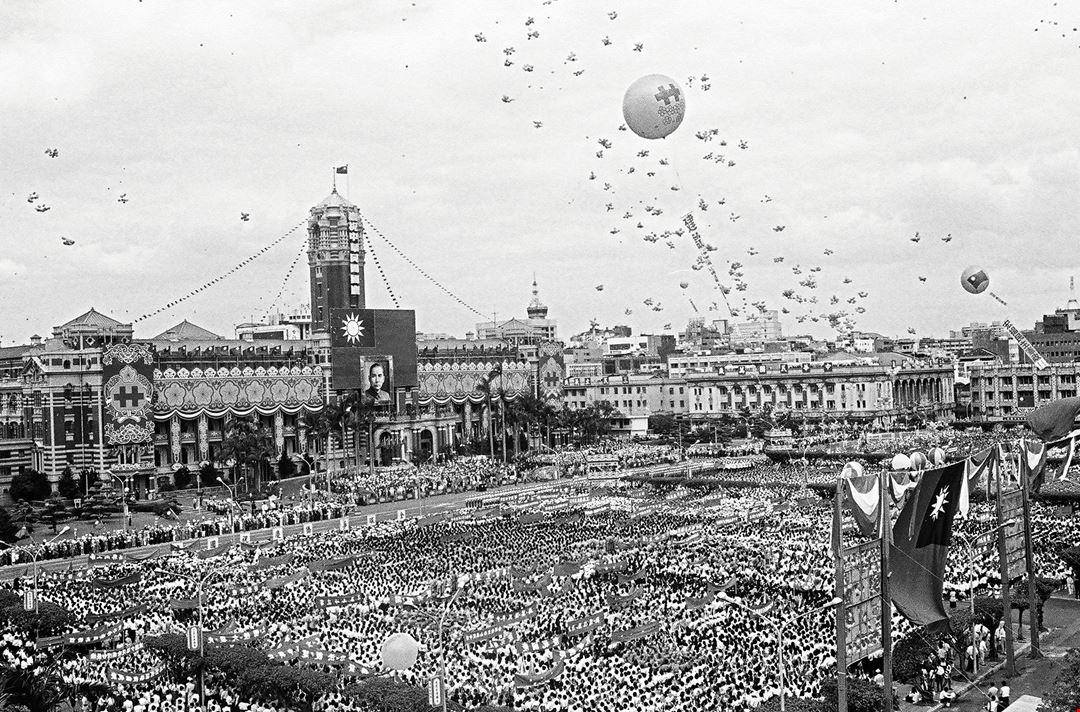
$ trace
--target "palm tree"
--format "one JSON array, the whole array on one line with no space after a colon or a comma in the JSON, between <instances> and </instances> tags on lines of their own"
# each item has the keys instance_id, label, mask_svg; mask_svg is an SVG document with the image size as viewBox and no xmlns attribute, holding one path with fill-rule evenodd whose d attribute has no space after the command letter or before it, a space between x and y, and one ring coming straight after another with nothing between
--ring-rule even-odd
<instances>
[{"instance_id":1,"label":"palm tree","mask_svg":"<svg viewBox=\"0 0 1080 712\"><path fill-rule=\"evenodd\" d=\"M274 454L274 442L271 430L259 423L256 416L233 418L227 423L223 440L218 456L223 461L234 460L234 482L239 483L239 467L244 463L251 463L255 489L259 489L261 483L259 462Z\"/></svg>"},{"instance_id":2,"label":"palm tree","mask_svg":"<svg viewBox=\"0 0 1080 712\"><path fill-rule=\"evenodd\" d=\"M341 434L342 443L344 443L344 436L343 432L345 417L343 408L340 402L336 400L325 405L320 411L306 414L305 418L310 428L325 444L325 472L327 479L327 487L329 488L330 455L332 438L335 432Z\"/></svg>"},{"instance_id":3,"label":"palm tree","mask_svg":"<svg viewBox=\"0 0 1080 712\"><path fill-rule=\"evenodd\" d=\"M343 443L344 441L344 427L352 428L354 449L358 474L360 469L360 437L365 431L368 435L368 457L373 467L375 462L374 454L373 429L376 413L375 408L369 406L364 403L362 395L358 392L351 392L338 400L342 407L343 427Z\"/></svg>"}]
</instances>

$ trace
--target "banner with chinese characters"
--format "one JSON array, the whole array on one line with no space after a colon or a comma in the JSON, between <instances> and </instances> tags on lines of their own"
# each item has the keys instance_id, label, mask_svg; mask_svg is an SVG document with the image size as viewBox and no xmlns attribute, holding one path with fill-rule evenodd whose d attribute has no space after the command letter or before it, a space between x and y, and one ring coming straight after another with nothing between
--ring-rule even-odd
<instances>
[{"instance_id":1,"label":"banner with chinese characters","mask_svg":"<svg viewBox=\"0 0 1080 712\"><path fill-rule=\"evenodd\" d=\"M154 434L154 424L151 412L154 392L153 375L154 355L149 345L133 343L116 343L105 348L102 354L102 370L105 440L110 445L123 445L150 442Z\"/></svg>"},{"instance_id":2,"label":"banner with chinese characters","mask_svg":"<svg viewBox=\"0 0 1080 712\"><path fill-rule=\"evenodd\" d=\"M881 593L880 583L881 559L881 542L880 538L843 549L843 575L844 585L843 596L846 625L846 663L850 665L875 653L881 648L881 629L880 625Z\"/></svg>"},{"instance_id":3,"label":"banner with chinese characters","mask_svg":"<svg viewBox=\"0 0 1080 712\"><path fill-rule=\"evenodd\" d=\"M1022 493L1018 490L1006 491L1002 495L1002 521L1011 521L1012 523L1003 529L1008 574L1010 581L1026 575L1026 566L1025 545L1023 525L1023 510Z\"/></svg>"}]
</instances>

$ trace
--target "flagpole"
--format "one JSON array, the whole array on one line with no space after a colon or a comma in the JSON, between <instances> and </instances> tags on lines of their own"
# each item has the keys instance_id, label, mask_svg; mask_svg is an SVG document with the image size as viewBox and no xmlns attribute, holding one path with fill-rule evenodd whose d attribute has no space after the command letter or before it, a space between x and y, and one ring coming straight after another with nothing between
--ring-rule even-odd
<instances>
[{"instance_id":1,"label":"flagpole","mask_svg":"<svg viewBox=\"0 0 1080 712\"><path fill-rule=\"evenodd\" d=\"M842 534L843 478L837 477L834 501L833 524L833 540L836 544L835 561L835 596L844 601L836 610L836 649L838 704L838 712L847 712L847 691L848 683L847 674L846 625L847 601L844 580L843 545Z\"/></svg>"},{"instance_id":2,"label":"flagpole","mask_svg":"<svg viewBox=\"0 0 1080 712\"><path fill-rule=\"evenodd\" d=\"M1018 462L1022 501L1022 511L1025 547L1025 565L1028 582L1028 598L1030 640L1029 659L1038 659L1042 657L1041 652L1039 622L1036 613L1037 593L1035 583L1035 574L1031 530L1029 484L1028 452L1026 442L1022 439L1020 443L1020 456L1024 461Z\"/></svg>"},{"instance_id":3,"label":"flagpole","mask_svg":"<svg viewBox=\"0 0 1080 712\"><path fill-rule=\"evenodd\" d=\"M1001 599L1003 607L1003 616L1005 623L1006 669L1005 675L1013 678L1016 674L1015 661L1014 636L1011 620L1011 604L1009 586L1009 577L1005 533L1005 529L1002 525L1003 521L1003 486L1001 474L1001 446L999 443L995 454L999 460L995 463L997 491L996 506L996 516L998 527L998 541L999 571L1001 582Z\"/></svg>"},{"instance_id":4,"label":"flagpole","mask_svg":"<svg viewBox=\"0 0 1080 712\"><path fill-rule=\"evenodd\" d=\"M879 475L880 541L880 604L883 684L883 712L893 712L892 677L892 604L890 588L890 544L889 525L891 521L888 498L888 480L890 473L884 470Z\"/></svg>"},{"instance_id":5,"label":"flagpole","mask_svg":"<svg viewBox=\"0 0 1080 712\"><path fill-rule=\"evenodd\" d=\"M336 191L336 177L337 171L336 167L332 167L332 183L333 191Z\"/></svg>"}]
</instances>

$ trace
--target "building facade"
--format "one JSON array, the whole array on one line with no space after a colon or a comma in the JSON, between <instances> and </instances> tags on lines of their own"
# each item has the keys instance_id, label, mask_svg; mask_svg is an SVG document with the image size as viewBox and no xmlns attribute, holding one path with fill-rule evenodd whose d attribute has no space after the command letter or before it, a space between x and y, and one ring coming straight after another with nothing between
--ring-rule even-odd
<instances>
[{"instance_id":1,"label":"building facade","mask_svg":"<svg viewBox=\"0 0 1080 712\"><path fill-rule=\"evenodd\" d=\"M783 364L741 365L722 369L717 373L692 373L685 377L688 394L689 418L706 420L711 416L734 415L746 408L757 412L767 406L774 410L789 411L805 420L821 420L828 417L869 422L884 426L915 409L928 418L951 419L954 405L953 372L951 365L910 361L894 365L825 361L793 365Z\"/></svg>"},{"instance_id":2,"label":"building facade","mask_svg":"<svg viewBox=\"0 0 1080 712\"><path fill-rule=\"evenodd\" d=\"M1054 363L1048 368L1037 370L1032 365L984 363L969 366L971 394L971 420L1023 420L1030 411L1053 400L1076 396L1078 392L1077 380L1080 375L1080 363Z\"/></svg>"}]
</instances>

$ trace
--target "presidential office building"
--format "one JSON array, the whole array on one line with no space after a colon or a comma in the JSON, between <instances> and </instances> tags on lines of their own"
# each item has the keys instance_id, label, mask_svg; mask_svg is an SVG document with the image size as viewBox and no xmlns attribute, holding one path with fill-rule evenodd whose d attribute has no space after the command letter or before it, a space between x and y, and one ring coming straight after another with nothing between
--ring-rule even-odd
<instances>
[{"instance_id":1,"label":"presidential office building","mask_svg":"<svg viewBox=\"0 0 1080 712\"><path fill-rule=\"evenodd\" d=\"M757 412L767 405L776 410L791 412L796 418L811 421L834 419L888 426L897 418L917 411L926 418L947 420L953 418L953 366L942 361L918 360L895 353L881 353L859 358L837 354L828 360L790 364L765 363L719 366L714 373L687 373L684 377L688 392L688 419L695 424L723 415L736 415L743 407Z\"/></svg>"},{"instance_id":2,"label":"presidential office building","mask_svg":"<svg viewBox=\"0 0 1080 712\"><path fill-rule=\"evenodd\" d=\"M263 324L241 324L232 339L185 320L151 337L136 335L133 326L92 309L53 329L50 338L32 337L28 345L0 348L0 495L5 495L15 474L32 467L44 472L55 484L64 469L123 470L129 486L142 497L182 464L194 469L204 462L217 462L229 418L254 417L273 434L274 461L284 452L300 463L303 453L315 457L318 468L356 466L351 431L345 439L317 437L310 427L313 417L338 395L332 382L331 310L364 308L364 232L358 208L336 191L309 211L307 238L311 304ZM415 382L395 387L394 409L377 417L372 435L388 460L414 460L450 452L469 440L485 438L489 421L510 432L505 420L487 417L490 389L492 408L502 413L506 404L527 392L560 399L564 372L561 345L549 339L531 339L521 345L502 339L439 344L425 341L417 354L415 332L390 335L416 363ZM144 347L152 355L149 434L140 447L121 450L109 444L110 411L106 398L122 409L140 406L141 390L131 384L108 389L102 363L106 350L116 345ZM543 320L547 316L535 293L528 318Z\"/></svg>"}]
</instances>

